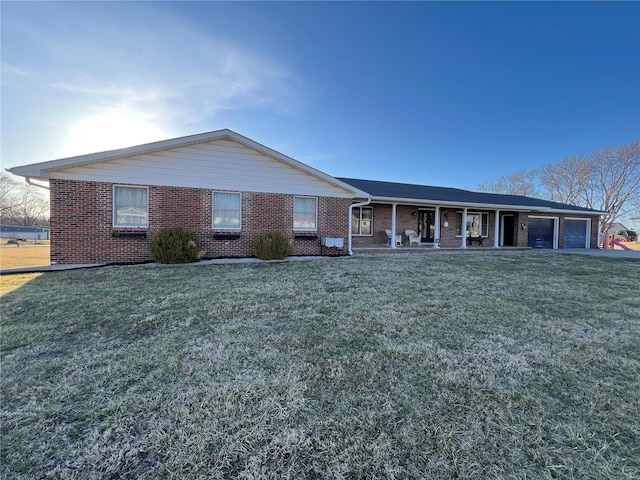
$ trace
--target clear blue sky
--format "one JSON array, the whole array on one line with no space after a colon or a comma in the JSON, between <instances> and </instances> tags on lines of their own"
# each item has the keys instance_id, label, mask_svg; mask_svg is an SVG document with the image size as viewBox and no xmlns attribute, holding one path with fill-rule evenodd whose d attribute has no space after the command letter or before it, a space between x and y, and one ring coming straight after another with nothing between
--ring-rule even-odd
<instances>
[{"instance_id":1,"label":"clear blue sky","mask_svg":"<svg viewBox=\"0 0 640 480\"><path fill-rule=\"evenodd\" d=\"M583 152L640 139L640 3L508 2L305 3L129 2L6 2L2 2L2 168L161 139L228 128L333 175L470 188L522 168L534 169Z\"/></svg>"}]
</instances>

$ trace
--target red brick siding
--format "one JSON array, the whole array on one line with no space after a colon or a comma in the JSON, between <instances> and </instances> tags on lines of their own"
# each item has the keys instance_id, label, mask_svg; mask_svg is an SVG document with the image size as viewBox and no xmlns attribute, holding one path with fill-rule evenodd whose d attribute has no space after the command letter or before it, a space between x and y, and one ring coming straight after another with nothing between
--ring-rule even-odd
<instances>
[{"instance_id":1,"label":"red brick siding","mask_svg":"<svg viewBox=\"0 0 640 480\"><path fill-rule=\"evenodd\" d=\"M590 248L599 248L600 240L600 230L599 232L600 224L599 222L600 218L599 216L595 216L591 218L590 244Z\"/></svg>"},{"instance_id":2,"label":"red brick siding","mask_svg":"<svg viewBox=\"0 0 640 480\"><path fill-rule=\"evenodd\" d=\"M312 240L294 239L293 222L293 195L249 192L242 192L242 228L239 238L213 239L214 233L238 234L237 231L220 232L212 230L212 190L180 187L149 186L149 229L113 228L112 223L113 184L107 183L65 180L51 180L51 261L61 264L73 264L150 261L149 247L152 239L161 229L179 226L196 234L200 248L206 252L206 258L242 257L254 256L254 242L260 234L268 232L280 232L292 240L293 255L320 255L337 253L321 246L321 236L344 238L345 248L340 253L345 254L348 237L348 210L351 200L347 198L318 197L318 231L306 234L318 236ZM114 237L113 232L139 232L146 232L146 238Z\"/></svg>"},{"instance_id":3,"label":"red brick siding","mask_svg":"<svg viewBox=\"0 0 640 480\"><path fill-rule=\"evenodd\" d=\"M379 204L372 204L373 208L373 236L353 236L353 246L359 246L382 245L389 240L384 230L391 229L391 225L392 209L391 205ZM404 206L400 205L396 207L396 232L403 232L408 229L418 231L419 225L418 207Z\"/></svg>"}]
</instances>

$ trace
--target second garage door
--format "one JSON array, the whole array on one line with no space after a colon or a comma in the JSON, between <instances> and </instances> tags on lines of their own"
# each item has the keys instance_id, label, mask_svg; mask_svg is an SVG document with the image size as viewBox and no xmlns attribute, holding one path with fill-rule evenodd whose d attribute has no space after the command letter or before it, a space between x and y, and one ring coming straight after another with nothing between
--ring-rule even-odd
<instances>
[{"instance_id":1,"label":"second garage door","mask_svg":"<svg viewBox=\"0 0 640 480\"><path fill-rule=\"evenodd\" d=\"M587 240L588 224L587 220L570 219L572 220L565 220L564 225L564 248L588 248Z\"/></svg>"},{"instance_id":2,"label":"second garage door","mask_svg":"<svg viewBox=\"0 0 640 480\"><path fill-rule=\"evenodd\" d=\"M546 248L550 249L554 248L554 238L555 220L552 218L529 218L528 233L528 246L532 248Z\"/></svg>"}]
</instances>

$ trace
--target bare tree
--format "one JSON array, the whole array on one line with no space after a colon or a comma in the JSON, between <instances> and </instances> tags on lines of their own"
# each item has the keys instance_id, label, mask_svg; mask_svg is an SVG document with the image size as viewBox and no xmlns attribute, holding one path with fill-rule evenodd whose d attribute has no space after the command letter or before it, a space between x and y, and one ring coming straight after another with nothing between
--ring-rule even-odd
<instances>
[{"instance_id":1,"label":"bare tree","mask_svg":"<svg viewBox=\"0 0 640 480\"><path fill-rule=\"evenodd\" d=\"M14 224L18 225L27 226L44 225L48 223L49 213L49 202L35 186L29 185L25 188L26 197L26 201L15 209Z\"/></svg>"},{"instance_id":2,"label":"bare tree","mask_svg":"<svg viewBox=\"0 0 640 480\"><path fill-rule=\"evenodd\" d=\"M12 217L16 209L22 205L26 200L23 189L21 184L9 177L9 175L3 173L0 177L0 220L2 223L6 223L6 219Z\"/></svg>"},{"instance_id":3,"label":"bare tree","mask_svg":"<svg viewBox=\"0 0 640 480\"><path fill-rule=\"evenodd\" d=\"M500 177L498 180L485 182L478 185L478 189L483 192L498 193L503 194L535 197L539 196L539 192L536 186L536 180L539 173L535 170L528 171L522 168L512 175Z\"/></svg>"},{"instance_id":4,"label":"bare tree","mask_svg":"<svg viewBox=\"0 0 640 480\"><path fill-rule=\"evenodd\" d=\"M594 170L596 174L593 197L600 209L609 213L604 219L607 229L617 218L626 216L635 211L640 201L640 142L628 143L616 148L609 147L595 151L593 155Z\"/></svg>"},{"instance_id":5,"label":"bare tree","mask_svg":"<svg viewBox=\"0 0 640 480\"><path fill-rule=\"evenodd\" d=\"M28 226L47 224L49 219L49 200L38 188L28 184L15 181L8 175L3 173L0 177L0 223Z\"/></svg>"},{"instance_id":6,"label":"bare tree","mask_svg":"<svg viewBox=\"0 0 640 480\"><path fill-rule=\"evenodd\" d=\"M595 151L588 157L583 155L569 158L559 164L545 166L542 171L541 182L551 199L557 201L607 212L601 224L602 232L606 231L619 218L629 216L640 208L640 141L616 147L606 147Z\"/></svg>"},{"instance_id":7,"label":"bare tree","mask_svg":"<svg viewBox=\"0 0 640 480\"><path fill-rule=\"evenodd\" d=\"M583 155L568 158L556 165L548 165L544 166L541 172L541 182L551 200L567 204L585 206L589 208L593 208L593 200L588 193L593 190L592 185L592 181L594 174L593 164L589 158Z\"/></svg>"}]
</instances>

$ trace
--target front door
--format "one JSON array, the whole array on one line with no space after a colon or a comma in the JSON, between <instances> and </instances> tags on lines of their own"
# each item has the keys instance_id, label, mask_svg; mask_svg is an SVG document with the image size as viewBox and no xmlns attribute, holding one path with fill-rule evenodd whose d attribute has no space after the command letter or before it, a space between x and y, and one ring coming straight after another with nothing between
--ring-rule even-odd
<instances>
[{"instance_id":1,"label":"front door","mask_svg":"<svg viewBox=\"0 0 640 480\"><path fill-rule=\"evenodd\" d=\"M502 215L503 229L503 246L515 246L515 215Z\"/></svg>"},{"instance_id":2,"label":"front door","mask_svg":"<svg viewBox=\"0 0 640 480\"><path fill-rule=\"evenodd\" d=\"M421 242L426 243L433 243L435 235L435 211L420 211L419 220L419 230L421 238Z\"/></svg>"}]
</instances>

